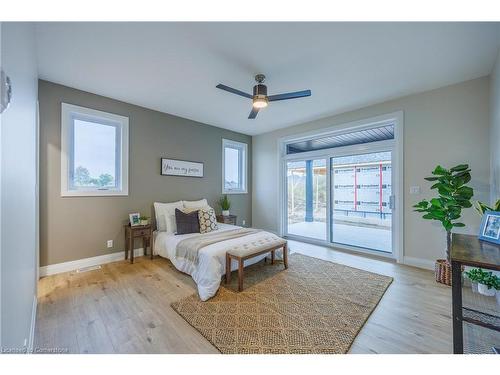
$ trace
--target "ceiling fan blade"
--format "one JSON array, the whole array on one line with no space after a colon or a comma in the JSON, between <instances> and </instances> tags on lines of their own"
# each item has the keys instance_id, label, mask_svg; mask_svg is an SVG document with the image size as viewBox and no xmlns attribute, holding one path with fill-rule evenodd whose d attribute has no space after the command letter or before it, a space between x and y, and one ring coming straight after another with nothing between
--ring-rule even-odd
<instances>
[{"instance_id":1,"label":"ceiling fan blade","mask_svg":"<svg viewBox=\"0 0 500 375\"><path fill-rule=\"evenodd\" d=\"M226 91L235 94L248 98L252 99L253 97L253 96L244 92L230 87L222 84L219 84L215 87Z\"/></svg>"},{"instance_id":2,"label":"ceiling fan blade","mask_svg":"<svg viewBox=\"0 0 500 375\"><path fill-rule=\"evenodd\" d=\"M287 93L274 95L268 96L268 100L271 101L277 101L291 99L305 97L311 96L311 90L305 90L301 91Z\"/></svg>"},{"instance_id":3,"label":"ceiling fan blade","mask_svg":"<svg viewBox=\"0 0 500 375\"><path fill-rule=\"evenodd\" d=\"M252 107L252 109L248 117L248 119L255 119L259 111L259 109L257 108Z\"/></svg>"}]
</instances>

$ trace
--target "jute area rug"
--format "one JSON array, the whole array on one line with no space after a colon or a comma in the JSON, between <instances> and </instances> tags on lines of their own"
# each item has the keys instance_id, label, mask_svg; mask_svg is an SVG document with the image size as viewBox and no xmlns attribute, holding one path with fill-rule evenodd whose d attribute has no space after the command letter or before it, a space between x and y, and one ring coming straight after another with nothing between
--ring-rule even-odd
<instances>
[{"instance_id":1,"label":"jute area rug","mask_svg":"<svg viewBox=\"0 0 500 375\"><path fill-rule=\"evenodd\" d=\"M284 271L281 261L271 265L262 261L245 269L244 292L237 293L237 275L233 274L231 285L222 284L216 296L205 302L201 301L196 293L172 304L173 309L217 348L221 353L230 354L259 353L280 354L300 353L307 354L346 353L364 324L379 302L393 278L295 253L289 256L289 269Z\"/></svg>"}]
</instances>

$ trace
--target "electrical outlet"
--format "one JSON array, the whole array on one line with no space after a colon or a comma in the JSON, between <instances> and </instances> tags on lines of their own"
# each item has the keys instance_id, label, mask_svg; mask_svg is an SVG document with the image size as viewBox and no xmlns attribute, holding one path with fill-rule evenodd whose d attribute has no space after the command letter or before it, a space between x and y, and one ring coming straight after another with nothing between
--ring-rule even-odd
<instances>
[{"instance_id":1,"label":"electrical outlet","mask_svg":"<svg viewBox=\"0 0 500 375\"><path fill-rule=\"evenodd\" d=\"M242 220L242 225L245 226L246 225L246 221L244 220Z\"/></svg>"},{"instance_id":2,"label":"electrical outlet","mask_svg":"<svg viewBox=\"0 0 500 375\"><path fill-rule=\"evenodd\" d=\"M108 240L107 243L107 248L112 248L113 246L113 240Z\"/></svg>"}]
</instances>

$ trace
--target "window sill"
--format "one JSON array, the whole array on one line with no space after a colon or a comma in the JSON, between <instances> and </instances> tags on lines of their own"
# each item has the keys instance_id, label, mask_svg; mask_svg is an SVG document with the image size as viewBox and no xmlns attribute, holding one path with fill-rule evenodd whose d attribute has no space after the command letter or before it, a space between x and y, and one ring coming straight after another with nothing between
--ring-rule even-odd
<instances>
[{"instance_id":1,"label":"window sill","mask_svg":"<svg viewBox=\"0 0 500 375\"><path fill-rule=\"evenodd\" d=\"M237 194L248 194L248 191L223 191L222 194L232 195Z\"/></svg>"},{"instance_id":2,"label":"window sill","mask_svg":"<svg viewBox=\"0 0 500 375\"><path fill-rule=\"evenodd\" d=\"M61 192L61 197L97 197L118 196L129 196L128 191L123 191L107 190L109 191L103 190L99 190L101 191L65 191Z\"/></svg>"}]
</instances>

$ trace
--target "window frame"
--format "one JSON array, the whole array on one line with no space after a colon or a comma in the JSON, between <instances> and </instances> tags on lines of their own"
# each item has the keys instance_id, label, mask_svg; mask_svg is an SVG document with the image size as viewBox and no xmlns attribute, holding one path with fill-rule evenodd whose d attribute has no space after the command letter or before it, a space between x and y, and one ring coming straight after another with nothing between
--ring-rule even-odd
<instances>
[{"instance_id":1,"label":"window frame","mask_svg":"<svg viewBox=\"0 0 500 375\"><path fill-rule=\"evenodd\" d=\"M128 173L129 131L129 118L127 117L66 103L61 103L61 197L107 196L128 196ZM73 158L74 142L73 135L75 119L78 119L108 126L114 126L120 130L117 133L117 143L115 149L116 155L120 157L115 168L115 177L119 176L119 182L118 187L110 188L83 187L78 189L72 188L73 181L70 177L71 165Z\"/></svg>"},{"instance_id":2,"label":"window frame","mask_svg":"<svg viewBox=\"0 0 500 375\"><path fill-rule=\"evenodd\" d=\"M223 138L222 141L222 194L248 194L247 180L248 182L248 143L240 142ZM241 183L242 189L226 189L225 184L225 148L231 148L236 149L240 152L239 155L239 166Z\"/></svg>"}]
</instances>

